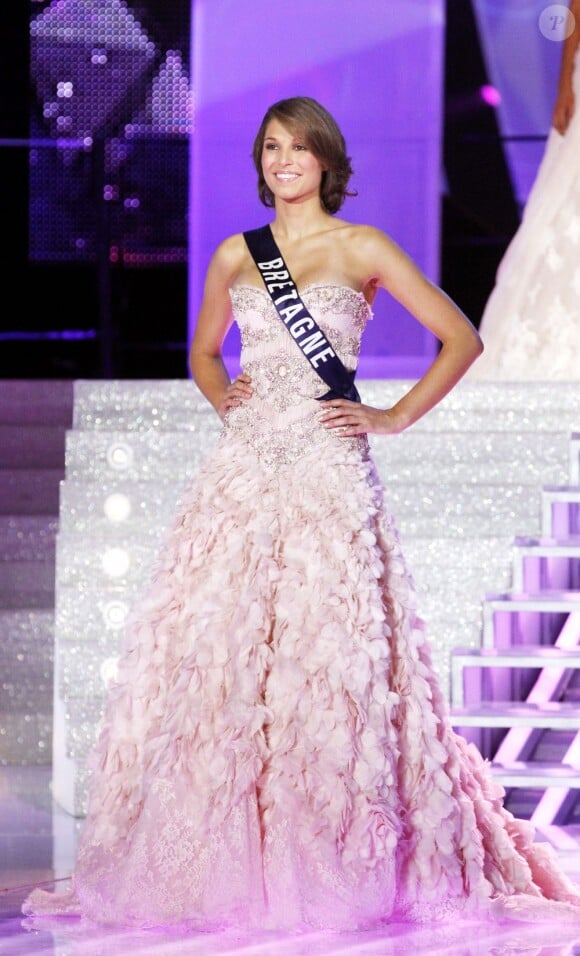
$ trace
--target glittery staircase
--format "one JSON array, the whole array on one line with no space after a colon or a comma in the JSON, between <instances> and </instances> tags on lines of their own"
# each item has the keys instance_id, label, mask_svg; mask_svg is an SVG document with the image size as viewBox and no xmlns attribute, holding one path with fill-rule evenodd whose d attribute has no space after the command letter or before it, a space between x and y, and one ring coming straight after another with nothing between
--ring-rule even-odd
<instances>
[{"instance_id":1,"label":"glittery staircase","mask_svg":"<svg viewBox=\"0 0 580 956\"><path fill-rule=\"evenodd\" d=\"M0 380L0 764L51 764L53 716L53 660L55 569L55 542L58 524L59 484L64 476L65 433L72 423L73 384L68 381Z\"/></svg>"},{"instance_id":2,"label":"glittery staircase","mask_svg":"<svg viewBox=\"0 0 580 956\"><path fill-rule=\"evenodd\" d=\"M84 759L93 739L105 696L107 676L114 670L124 620L129 607L144 584L161 536L174 514L181 491L217 437L220 422L190 381L76 381L74 423L66 441L66 477L61 486L59 531L57 539L57 590L55 636L56 679L53 789L59 803L75 816L83 815L86 793ZM449 683L451 652L456 646L476 650L481 646L483 601L487 592L512 587L514 537L525 529L530 536L541 536L540 490L545 486L562 487L570 477L570 436L580 421L580 393L572 384L491 385L462 383L438 408L400 436L372 436L373 453L401 532L404 550L416 582L420 614L427 620L434 662L444 685ZM411 383L396 380L360 382L363 401L385 407L395 402Z\"/></svg>"},{"instance_id":3,"label":"glittery staircase","mask_svg":"<svg viewBox=\"0 0 580 956\"><path fill-rule=\"evenodd\" d=\"M516 815L527 817L553 841L555 833L565 833L580 823L580 534L579 435L573 432L570 439L570 484L546 485L540 490L541 534L536 537L516 536L513 543L513 589L499 594L487 593L484 602L482 646L479 650L455 648L452 653L452 719L455 727L476 743L492 763L493 773L507 790L506 804ZM578 844L567 836L566 846L577 852Z\"/></svg>"}]
</instances>

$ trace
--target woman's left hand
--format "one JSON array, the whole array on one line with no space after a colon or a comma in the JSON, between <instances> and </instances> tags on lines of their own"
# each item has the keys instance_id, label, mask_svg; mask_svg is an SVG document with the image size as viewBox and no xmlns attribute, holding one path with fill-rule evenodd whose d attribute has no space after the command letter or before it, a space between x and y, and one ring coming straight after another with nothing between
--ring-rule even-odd
<instances>
[{"instance_id":1,"label":"woman's left hand","mask_svg":"<svg viewBox=\"0 0 580 956\"><path fill-rule=\"evenodd\" d=\"M336 431L339 437L349 437L365 433L386 434L396 434L403 430L404 426L391 410L383 410L345 399L332 399L320 403L323 409L320 420L324 428Z\"/></svg>"}]
</instances>

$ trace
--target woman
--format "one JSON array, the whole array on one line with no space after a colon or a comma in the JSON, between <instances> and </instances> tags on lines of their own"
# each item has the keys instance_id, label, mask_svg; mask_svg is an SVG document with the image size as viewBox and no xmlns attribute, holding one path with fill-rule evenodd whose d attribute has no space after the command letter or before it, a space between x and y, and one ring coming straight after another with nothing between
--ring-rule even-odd
<instances>
[{"instance_id":1,"label":"woman","mask_svg":"<svg viewBox=\"0 0 580 956\"><path fill-rule=\"evenodd\" d=\"M297 346L270 298L243 234L222 242L210 263L191 355L194 380L224 421L218 446L185 497L146 598L135 612L118 680L110 696L95 754L89 808L70 895L63 900L35 891L23 907L27 913L75 912L100 922L156 926L179 922L198 929L233 927L355 929L390 920L519 913L580 919L580 896L544 848L534 846L530 825L513 820L479 753L451 730L414 603L412 586L369 451L367 433L396 434L420 418L448 392L482 351L478 335L467 319L382 231L335 218L348 192L351 169L342 134L326 110L311 98L297 97L275 103L265 115L254 145L260 199L275 211L270 230L307 306L349 370L355 368L362 333L378 288L386 288L441 340L441 350L426 374L389 410L338 397L323 400L329 388ZM231 384L219 353L233 315L241 328L243 372ZM284 270L271 259L268 281L293 302Z\"/></svg>"},{"instance_id":2,"label":"woman","mask_svg":"<svg viewBox=\"0 0 580 956\"><path fill-rule=\"evenodd\" d=\"M479 329L486 348L485 354L469 374L469 378L485 380L580 380L580 266L580 111L577 106L580 89L580 0L571 0L569 10L575 27L563 44L557 97L553 112L552 125L541 164L525 207L522 221L499 266L495 285L485 307Z\"/></svg>"}]
</instances>

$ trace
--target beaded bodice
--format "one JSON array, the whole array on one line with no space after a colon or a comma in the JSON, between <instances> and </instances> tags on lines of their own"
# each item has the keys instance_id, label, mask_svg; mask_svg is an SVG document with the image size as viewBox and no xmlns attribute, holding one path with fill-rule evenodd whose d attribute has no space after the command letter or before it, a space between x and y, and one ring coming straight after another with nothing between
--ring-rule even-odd
<instances>
[{"instance_id":1,"label":"beaded bodice","mask_svg":"<svg viewBox=\"0 0 580 956\"><path fill-rule=\"evenodd\" d=\"M303 454L305 445L312 437L313 428L318 428L320 440L341 440L336 436L323 431L317 422L321 409L316 399L328 392L328 387L306 359L282 322L266 290L255 286L245 285L232 288L231 293L233 315L240 330L242 346L241 363L243 370L252 378L254 396L226 416L225 432L237 432L252 444L264 463L273 465L291 461ZM300 292L305 304L348 369L356 369L363 331L372 314L370 307L362 294L346 286L318 284L308 286ZM344 443L360 439L341 439Z\"/></svg>"}]
</instances>

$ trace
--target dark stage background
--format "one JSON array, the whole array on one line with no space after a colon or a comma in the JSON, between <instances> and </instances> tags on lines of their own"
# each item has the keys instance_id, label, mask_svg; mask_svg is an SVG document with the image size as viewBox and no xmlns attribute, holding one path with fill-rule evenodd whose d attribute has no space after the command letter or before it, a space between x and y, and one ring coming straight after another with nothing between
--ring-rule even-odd
<instances>
[{"instance_id":1,"label":"dark stage background","mask_svg":"<svg viewBox=\"0 0 580 956\"><path fill-rule=\"evenodd\" d=\"M188 150L190 134L190 0L65 1L41 0L8 9L2 63L0 119L0 157L2 176L2 231L3 297L5 302L0 323L0 378L181 378L187 376L187 266ZM476 94L488 81L475 17L469 0L448 0L446 13L445 120L442 184L441 285L478 324L501 257L520 220L507 168L494 108Z\"/></svg>"}]
</instances>

